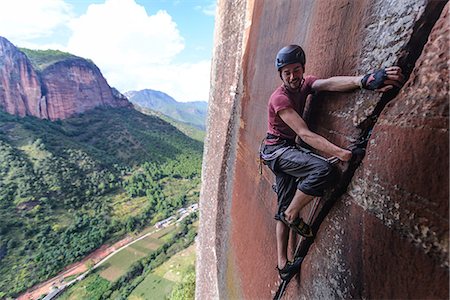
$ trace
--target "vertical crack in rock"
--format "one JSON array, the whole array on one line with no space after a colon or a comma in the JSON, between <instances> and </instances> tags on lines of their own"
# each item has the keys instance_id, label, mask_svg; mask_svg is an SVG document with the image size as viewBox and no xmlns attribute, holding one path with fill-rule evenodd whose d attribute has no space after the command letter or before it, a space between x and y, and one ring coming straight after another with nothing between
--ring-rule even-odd
<instances>
[{"instance_id":1,"label":"vertical crack in rock","mask_svg":"<svg viewBox=\"0 0 450 300\"><path fill-rule=\"evenodd\" d=\"M377 125L377 138L372 144L373 154L367 160L367 164L375 168L365 167L357 173L362 176L353 181L349 195L367 211L376 216L385 225L395 231L432 260L435 265L445 268L449 266L448 225L448 182L448 27L448 1L433 1L426 6L422 16L414 25L414 33L405 47L398 61L411 77L396 101L384 111ZM388 149L389 144L387 134L380 133L391 129L398 140L393 143L394 147L388 164L396 160L404 164L401 168L404 174L399 173L399 169L382 171L380 165L374 164L382 151ZM400 175L398 182L394 174ZM378 109L383 111L383 105Z\"/></svg>"},{"instance_id":2,"label":"vertical crack in rock","mask_svg":"<svg viewBox=\"0 0 450 300\"><path fill-rule=\"evenodd\" d=\"M407 81L414 68L416 61L420 56L427 41L431 31L434 25L439 18L447 1L430 1L425 8L423 13L414 25L413 32L408 42L403 48L396 64L401 67L405 76L405 82ZM359 140L363 141L367 141L374 126L379 116L388 102L395 98L399 92L397 88L383 94L383 95L375 107L371 115L358 126L362 131ZM364 145L365 148L366 143Z\"/></svg>"},{"instance_id":3,"label":"vertical crack in rock","mask_svg":"<svg viewBox=\"0 0 450 300\"><path fill-rule=\"evenodd\" d=\"M403 48L402 53L398 59L397 65L401 67L405 76L405 82L407 81L414 68L416 62L420 56L427 41L433 27L439 18L447 1L430 1L425 8L423 13L420 18L416 21L413 32L409 40ZM363 158L363 157L356 159L352 159L349 164L347 169L343 172L340 180L334 189L324 196L324 203L314 222L311 225L315 233L337 200L346 193L347 189L351 182L355 173ZM400 89L393 89L384 93L371 114L357 126L361 131L356 143L358 148L366 148L372 130L376 124L378 118L386 105L398 95ZM305 256L314 241L310 240L304 244L300 250L300 256Z\"/></svg>"}]
</instances>

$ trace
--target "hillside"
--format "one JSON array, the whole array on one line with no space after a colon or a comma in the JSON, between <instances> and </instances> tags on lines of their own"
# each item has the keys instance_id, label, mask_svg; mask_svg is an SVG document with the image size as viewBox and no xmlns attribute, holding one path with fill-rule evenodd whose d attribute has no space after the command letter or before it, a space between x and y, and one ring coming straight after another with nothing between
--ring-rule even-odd
<instances>
[{"instance_id":1,"label":"hillside","mask_svg":"<svg viewBox=\"0 0 450 300\"><path fill-rule=\"evenodd\" d=\"M176 208L198 200L203 143L191 139L168 123L154 116L149 116L128 108L97 108L78 116L54 122L28 117L21 118L0 112L0 216L2 220L0 227L0 298L5 296L15 297L21 291L55 274L68 264L77 260L106 242L118 238L124 234L144 227L171 214Z\"/></svg>"},{"instance_id":2,"label":"hillside","mask_svg":"<svg viewBox=\"0 0 450 300\"><path fill-rule=\"evenodd\" d=\"M151 109L162 113L176 120L195 126L200 129L205 130L206 117L207 113L207 103L202 101L190 102L179 102L165 93L149 89L145 89L140 91L131 91L124 93L132 103L144 108Z\"/></svg>"},{"instance_id":3,"label":"hillside","mask_svg":"<svg viewBox=\"0 0 450 300\"><path fill-rule=\"evenodd\" d=\"M140 107L142 106L135 105L135 109L147 115L151 115L160 118L169 123L188 136L193 139L198 141L203 142L205 138L206 132L193 125L176 120L160 112L151 109Z\"/></svg>"}]
</instances>

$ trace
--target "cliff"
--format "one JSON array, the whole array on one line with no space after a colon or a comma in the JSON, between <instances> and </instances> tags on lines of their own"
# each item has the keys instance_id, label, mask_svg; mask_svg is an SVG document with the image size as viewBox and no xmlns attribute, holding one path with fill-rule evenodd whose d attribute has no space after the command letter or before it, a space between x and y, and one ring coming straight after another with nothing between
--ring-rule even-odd
<instances>
[{"instance_id":1,"label":"cliff","mask_svg":"<svg viewBox=\"0 0 450 300\"><path fill-rule=\"evenodd\" d=\"M26 55L21 52L12 44L4 38L0 37L0 108L11 114L23 116L27 114L32 115L40 116L38 104L41 98L41 87L38 75L31 65Z\"/></svg>"},{"instance_id":2,"label":"cliff","mask_svg":"<svg viewBox=\"0 0 450 300\"><path fill-rule=\"evenodd\" d=\"M26 55L4 38L0 37L0 108L11 114L22 116L31 115L36 117L54 120L59 119L64 119L100 106L119 107L131 107L131 103L122 95L112 90L98 68L92 63L85 59L72 56L52 63L41 70L36 70Z\"/></svg>"},{"instance_id":3,"label":"cliff","mask_svg":"<svg viewBox=\"0 0 450 300\"><path fill-rule=\"evenodd\" d=\"M367 91L319 94L308 107L307 116L310 128L339 145L346 146L355 140L368 138L366 155L359 165L341 166L342 176L336 187L322 202L333 206L322 205L323 221L303 263L300 274L291 282L284 299L417 298L449 298L448 208L449 189L448 162L448 71L449 51L448 6L445 1L266 1L218 1L209 111L202 177L196 299L268 299L273 297L279 283L276 267L275 221L276 197L271 188L275 176L265 166L260 176L257 162L259 145L266 132L267 102L271 93L280 83L273 61L277 50L286 44L297 43L303 46L307 54L306 73L323 77L363 74L376 67L400 65L407 76L407 82L400 91L383 94Z\"/></svg>"}]
</instances>

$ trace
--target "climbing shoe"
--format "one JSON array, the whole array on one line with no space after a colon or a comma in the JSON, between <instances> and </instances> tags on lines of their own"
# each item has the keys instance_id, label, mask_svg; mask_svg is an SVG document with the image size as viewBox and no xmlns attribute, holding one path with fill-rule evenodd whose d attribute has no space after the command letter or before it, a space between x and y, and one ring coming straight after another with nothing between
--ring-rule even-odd
<instances>
[{"instance_id":1,"label":"climbing shoe","mask_svg":"<svg viewBox=\"0 0 450 300\"><path fill-rule=\"evenodd\" d=\"M295 231L302 236L308 238L313 237L312 229L311 228L308 224L304 222L302 218L298 218L292 222L288 222L285 217L284 213L280 213L282 214L279 214L279 219L289 227Z\"/></svg>"},{"instance_id":2,"label":"climbing shoe","mask_svg":"<svg viewBox=\"0 0 450 300\"><path fill-rule=\"evenodd\" d=\"M292 262L290 262L288 261L285 266L281 269L277 268L279 275L282 280L289 280L298 273L300 266L303 260L303 257L298 257Z\"/></svg>"}]
</instances>

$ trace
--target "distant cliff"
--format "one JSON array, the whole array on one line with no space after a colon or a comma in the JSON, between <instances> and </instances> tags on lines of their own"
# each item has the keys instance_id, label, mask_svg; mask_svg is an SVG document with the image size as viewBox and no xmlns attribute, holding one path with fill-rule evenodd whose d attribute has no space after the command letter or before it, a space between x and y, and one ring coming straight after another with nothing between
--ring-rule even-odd
<instances>
[{"instance_id":1,"label":"distant cliff","mask_svg":"<svg viewBox=\"0 0 450 300\"><path fill-rule=\"evenodd\" d=\"M137 91L131 91L124 93L132 103L133 103L144 108L148 108L162 113L176 120L193 125L205 131L205 126L207 111L207 102L202 101L188 102L179 102L167 94L159 91L148 89Z\"/></svg>"},{"instance_id":2,"label":"distant cliff","mask_svg":"<svg viewBox=\"0 0 450 300\"><path fill-rule=\"evenodd\" d=\"M22 116L29 115L41 118L54 120L67 118L76 114L84 112L100 106L117 107L131 107L131 103L122 95L110 87L96 65L85 59L70 55L52 61L41 69L34 66L28 57L5 38L0 37L0 109L12 114Z\"/></svg>"},{"instance_id":3,"label":"distant cliff","mask_svg":"<svg viewBox=\"0 0 450 300\"><path fill-rule=\"evenodd\" d=\"M0 107L8 113L23 116L28 114L41 117L40 109L39 107L42 96L40 79L37 73L32 66L26 55L21 52L12 44L4 38L0 37Z\"/></svg>"},{"instance_id":4,"label":"distant cliff","mask_svg":"<svg viewBox=\"0 0 450 300\"><path fill-rule=\"evenodd\" d=\"M447 1L408 0L400 1L369 0L263 1L248 0L236 1L219 0L211 75L211 96L209 102L208 127L203 162L196 277L196 299L271 299L279 285L276 263L275 219L276 196L271 187L275 179L271 171L265 166L259 174L258 149L267 129L267 102L272 92L281 82L274 65L275 55L281 47L291 43L301 44L306 51L306 73L324 77L361 74L383 66L400 65L408 77L401 91L381 94L364 90L356 90L350 93L318 93L309 106L309 128L344 148L359 138L368 139L366 156L356 169L341 167L343 173L336 190L320 202L335 203L326 215L304 260L299 275L292 280L283 299L449 299L449 103L448 99L449 17Z\"/></svg>"}]
</instances>

